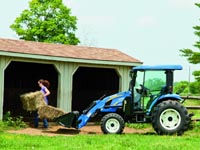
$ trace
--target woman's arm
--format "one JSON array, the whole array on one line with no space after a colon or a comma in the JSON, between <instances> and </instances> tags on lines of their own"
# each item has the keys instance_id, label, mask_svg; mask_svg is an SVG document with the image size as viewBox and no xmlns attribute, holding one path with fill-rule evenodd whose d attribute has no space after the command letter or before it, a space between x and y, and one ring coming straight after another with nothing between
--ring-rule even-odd
<instances>
[{"instance_id":1,"label":"woman's arm","mask_svg":"<svg viewBox=\"0 0 200 150\"><path fill-rule=\"evenodd\" d=\"M45 92L44 96L46 96L50 95L50 91L46 88L45 87Z\"/></svg>"}]
</instances>

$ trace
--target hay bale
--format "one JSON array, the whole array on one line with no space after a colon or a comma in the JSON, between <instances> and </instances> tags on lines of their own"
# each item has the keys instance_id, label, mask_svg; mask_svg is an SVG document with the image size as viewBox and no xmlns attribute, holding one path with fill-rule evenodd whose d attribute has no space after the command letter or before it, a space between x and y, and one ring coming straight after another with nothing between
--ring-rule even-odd
<instances>
[{"instance_id":1,"label":"hay bale","mask_svg":"<svg viewBox=\"0 0 200 150\"><path fill-rule=\"evenodd\" d=\"M46 118L52 120L53 120L53 119L63 115L67 113L66 112L59 108L58 108L48 105L44 106L43 106L38 109L39 118L44 119L42 118Z\"/></svg>"},{"instance_id":2,"label":"hay bale","mask_svg":"<svg viewBox=\"0 0 200 150\"><path fill-rule=\"evenodd\" d=\"M42 106L43 106L47 105L44 99L43 93L40 91L34 91L36 92L31 92L20 95L20 98L23 105L23 109L27 110L28 111L35 111Z\"/></svg>"}]
</instances>

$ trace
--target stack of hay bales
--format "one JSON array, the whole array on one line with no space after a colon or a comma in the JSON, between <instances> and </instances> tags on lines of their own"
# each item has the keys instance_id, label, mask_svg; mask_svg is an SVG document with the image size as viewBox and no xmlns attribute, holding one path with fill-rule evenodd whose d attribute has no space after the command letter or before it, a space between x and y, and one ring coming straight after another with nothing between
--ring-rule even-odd
<instances>
[{"instance_id":1,"label":"stack of hay bales","mask_svg":"<svg viewBox=\"0 0 200 150\"><path fill-rule=\"evenodd\" d=\"M20 99L21 99L23 105L23 109L25 109L27 111L38 111L39 117L40 118L42 119L45 118L52 120L55 118L56 118L65 114L67 114L62 110L60 109L46 104L45 100L44 99L43 93L40 91L34 91L36 92L31 92L20 95Z\"/></svg>"},{"instance_id":2,"label":"stack of hay bales","mask_svg":"<svg viewBox=\"0 0 200 150\"><path fill-rule=\"evenodd\" d=\"M31 92L20 95L20 99L21 99L23 105L23 109L27 110L28 111L35 111L39 109L41 107L47 105L44 99L43 93L40 91L34 91L36 92Z\"/></svg>"},{"instance_id":3,"label":"stack of hay bales","mask_svg":"<svg viewBox=\"0 0 200 150\"><path fill-rule=\"evenodd\" d=\"M38 109L39 118L44 119L42 118L47 118L51 120L53 120L53 119L61 116L67 113L61 109L53 107L54 106L47 105L45 106L43 106Z\"/></svg>"}]
</instances>

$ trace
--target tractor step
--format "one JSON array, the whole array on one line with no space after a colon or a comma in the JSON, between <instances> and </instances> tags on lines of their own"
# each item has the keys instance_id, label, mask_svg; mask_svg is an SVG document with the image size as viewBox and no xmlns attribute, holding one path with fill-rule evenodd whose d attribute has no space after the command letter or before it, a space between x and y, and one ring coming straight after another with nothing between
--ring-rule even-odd
<instances>
[{"instance_id":1,"label":"tractor step","mask_svg":"<svg viewBox=\"0 0 200 150\"><path fill-rule=\"evenodd\" d=\"M143 111L134 111L134 114L145 114L147 112Z\"/></svg>"},{"instance_id":2,"label":"tractor step","mask_svg":"<svg viewBox=\"0 0 200 150\"><path fill-rule=\"evenodd\" d=\"M141 123L146 122L146 119L145 114L136 114L136 122Z\"/></svg>"}]
</instances>

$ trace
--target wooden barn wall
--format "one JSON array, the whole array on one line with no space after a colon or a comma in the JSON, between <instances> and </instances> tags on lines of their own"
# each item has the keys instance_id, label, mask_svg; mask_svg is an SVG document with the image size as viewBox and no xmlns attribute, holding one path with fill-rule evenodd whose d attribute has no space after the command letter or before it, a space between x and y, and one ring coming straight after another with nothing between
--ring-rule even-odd
<instances>
[{"instance_id":1,"label":"wooden barn wall","mask_svg":"<svg viewBox=\"0 0 200 150\"><path fill-rule=\"evenodd\" d=\"M58 85L58 95L57 106L62 109L66 111L66 112L70 112L71 111L72 101L73 80L73 76L76 71L79 67L84 67L103 68L108 68L115 69L119 76L119 83L120 83L119 87L119 91L124 91L128 90L129 84L130 79L129 76L130 67L122 66L101 65L88 64L84 63L73 63L67 62L69 63L63 62L57 62L55 65L58 70L59 74Z\"/></svg>"},{"instance_id":2,"label":"wooden barn wall","mask_svg":"<svg viewBox=\"0 0 200 150\"><path fill-rule=\"evenodd\" d=\"M119 66L117 71L119 71L120 77L120 84L119 88L121 88L118 90L123 91L127 91L129 87L130 77L129 75L130 71L130 69L133 67L127 66Z\"/></svg>"},{"instance_id":3,"label":"wooden barn wall","mask_svg":"<svg viewBox=\"0 0 200 150\"><path fill-rule=\"evenodd\" d=\"M57 106L67 112L71 111L72 101L72 93L73 75L79 67L91 67L104 68L108 68L115 69L119 76L119 91L125 91L128 89L129 85L129 80L130 80L129 76L129 72L131 68L132 67L127 66L105 65L99 64L101 65L95 64L83 63L63 62L54 61L50 61L39 59L33 59L19 58L3 56L0 56L0 106L0 119L2 119L3 115L3 107L4 87L4 72L6 68L11 61L30 62L51 64L55 64L54 65L58 72L58 77Z\"/></svg>"},{"instance_id":4,"label":"wooden barn wall","mask_svg":"<svg viewBox=\"0 0 200 150\"><path fill-rule=\"evenodd\" d=\"M77 68L78 65L75 63L69 63L61 62L57 62L55 65L59 72L58 81L58 95L57 106L62 109L66 111L67 112L71 111L71 107L72 91L72 84L73 74Z\"/></svg>"},{"instance_id":5,"label":"wooden barn wall","mask_svg":"<svg viewBox=\"0 0 200 150\"><path fill-rule=\"evenodd\" d=\"M1 82L0 87L0 120L2 120L3 116L3 108L4 94L4 72L6 68L10 62L10 57L8 57L0 56L0 84Z\"/></svg>"}]
</instances>

